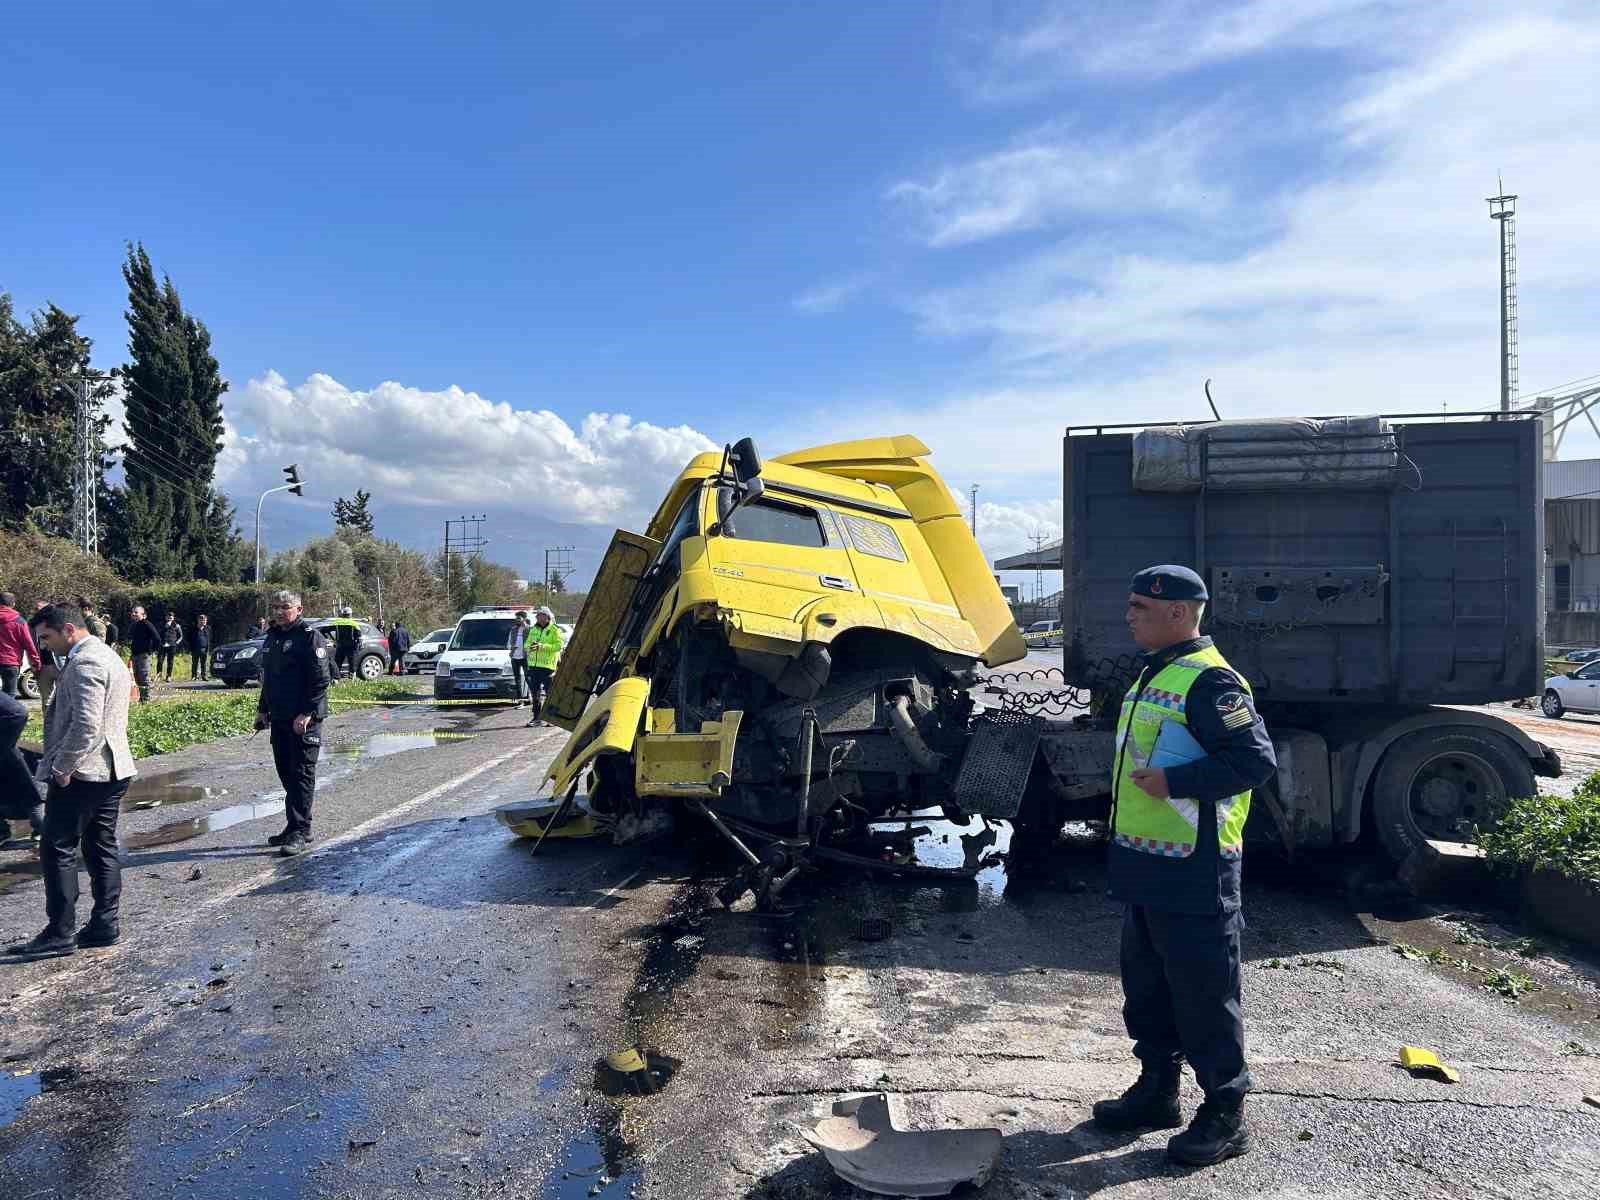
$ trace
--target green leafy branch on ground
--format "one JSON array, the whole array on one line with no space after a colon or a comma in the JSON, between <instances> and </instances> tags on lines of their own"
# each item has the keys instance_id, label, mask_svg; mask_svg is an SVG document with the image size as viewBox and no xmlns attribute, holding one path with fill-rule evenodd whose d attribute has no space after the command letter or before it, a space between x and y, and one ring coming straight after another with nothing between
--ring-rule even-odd
<instances>
[{"instance_id":1,"label":"green leafy branch on ground","mask_svg":"<svg viewBox=\"0 0 1600 1200\"><path fill-rule=\"evenodd\" d=\"M1583 881L1593 887L1600 887L1600 773L1589 776L1570 797L1542 795L1511 800L1491 828L1478 830L1475 838L1484 851L1491 868L1508 875L1538 870L1550 870Z\"/></svg>"},{"instance_id":2,"label":"green leafy branch on ground","mask_svg":"<svg viewBox=\"0 0 1600 1200\"><path fill-rule=\"evenodd\" d=\"M1479 965L1467 958L1454 955L1442 948L1425 951L1406 942L1394 942L1392 948L1393 952L1410 961L1426 961L1435 965L1448 966L1468 974L1482 975L1481 986L1514 1001L1529 991L1540 990L1540 985L1525 973L1503 967Z\"/></svg>"}]
</instances>

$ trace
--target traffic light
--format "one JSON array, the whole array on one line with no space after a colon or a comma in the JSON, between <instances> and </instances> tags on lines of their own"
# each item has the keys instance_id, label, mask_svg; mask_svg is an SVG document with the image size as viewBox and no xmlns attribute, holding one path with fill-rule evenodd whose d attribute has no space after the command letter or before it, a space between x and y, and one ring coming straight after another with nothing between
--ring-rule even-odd
<instances>
[{"instance_id":1,"label":"traffic light","mask_svg":"<svg viewBox=\"0 0 1600 1200\"><path fill-rule=\"evenodd\" d=\"M292 485L289 489L291 494L303 497L304 495L301 485L301 478L298 472L297 464L291 464L283 469L287 482Z\"/></svg>"}]
</instances>

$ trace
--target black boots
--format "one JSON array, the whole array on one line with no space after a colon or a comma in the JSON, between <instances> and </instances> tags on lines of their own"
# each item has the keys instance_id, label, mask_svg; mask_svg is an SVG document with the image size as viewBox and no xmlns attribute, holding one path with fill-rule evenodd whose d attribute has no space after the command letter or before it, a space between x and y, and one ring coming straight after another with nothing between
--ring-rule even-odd
<instances>
[{"instance_id":1,"label":"black boots","mask_svg":"<svg viewBox=\"0 0 1600 1200\"><path fill-rule=\"evenodd\" d=\"M1093 1107L1093 1120L1104 1129L1120 1131L1177 1128L1183 1124L1179 1104L1180 1062L1157 1064L1143 1064L1137 1081L1117 1099L1098 1101Z\"/></svg>"},{"instance_id":2,"label":"black boots","mask_svg":"<svg viewBox=\"0 0 1600 1200\"><path fill-rule=\"evenodd\" d=\"M1210 1165L1248 1152L1248 1137L1243 1098L1232 1104L1209 1098L1202 1103L1188 1129L1168 1140L1168 1157L1175 1161L1196 1166Z\"/></svg>"}]
</instances>

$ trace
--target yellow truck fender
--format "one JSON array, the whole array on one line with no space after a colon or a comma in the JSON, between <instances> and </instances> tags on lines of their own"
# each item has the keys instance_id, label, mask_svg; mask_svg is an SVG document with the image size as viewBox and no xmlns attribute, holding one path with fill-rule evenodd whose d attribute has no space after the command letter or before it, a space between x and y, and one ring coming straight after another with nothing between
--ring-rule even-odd
<instances>
[{"instance_id":1,"label":"yellow truck fender","mask_svg":"<svg viewBox=\"0 0 1600 1200\"><path fill-rule=\"evenodd\" d=\"M649 694L649 680L634 675L620 679L594 700L578 721L564 748L551 765L547 777L552 783L552 795L563 796L569 786L599 755L607 753L631 754L640 729Z\"/></svg>"}]
</instances>

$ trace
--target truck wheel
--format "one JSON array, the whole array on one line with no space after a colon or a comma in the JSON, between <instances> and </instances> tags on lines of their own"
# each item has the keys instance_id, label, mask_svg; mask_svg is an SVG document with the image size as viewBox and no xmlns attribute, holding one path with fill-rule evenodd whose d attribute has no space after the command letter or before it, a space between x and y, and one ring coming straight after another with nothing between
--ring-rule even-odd
<instances>
[{"instance_id":1,"label":"truck wheel","mask_svg":"<svg viewBox=\"0 0 1600 1200\"><path fill-rule=\"evenodd\" d=\"M1493 731L1459 727L1439 732L1422 731L1405 736L1387 751L1373 780L1371 812L1381 844L1398 865L1420 853L1432 853L1428 840L1464 842L1463 826L1493 821L1509 799L1537 794L1533 774L1525 755L1508 739Z\"/></svg>"},{"instance_id":2,"label":"truck wheel","mask_svg":"<svg viewBox=\"0 0 1600 1200\"><path fill-rule=\"evenodd\" d=\"M1553 689L1547 689L1544 694L1541 701L1541 709L1545 716L1554 719L1560 719L1563 715L1565 710L1558 693Z\"/></svg>"},{"instance_id":3,"label":"truck wheel","mask_svg":"<svg viewBox=\"0 0 1600 1200\"><path fill-rule=\"evenodd\" d=\"M381 677L385 671L381 656L373 654L362 657L357 665L357 673L362 680L372 681Z\"/></svg>"}]
</instances>

